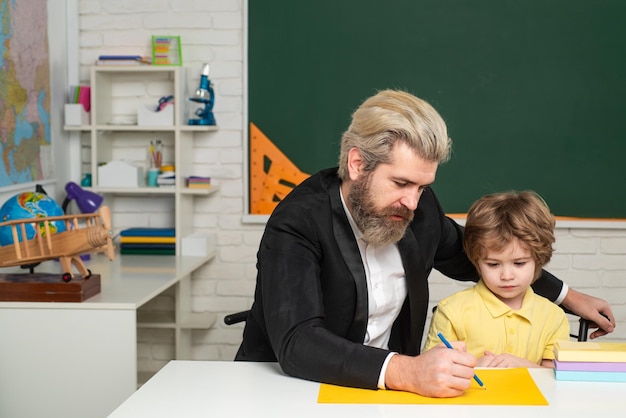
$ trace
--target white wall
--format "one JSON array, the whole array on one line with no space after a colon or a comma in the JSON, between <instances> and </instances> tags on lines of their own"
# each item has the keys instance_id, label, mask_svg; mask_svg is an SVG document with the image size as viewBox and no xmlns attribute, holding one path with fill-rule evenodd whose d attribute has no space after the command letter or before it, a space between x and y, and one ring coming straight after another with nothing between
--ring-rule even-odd
<instances>
[{"instance_id":1,"label":"white wall","mask_svg":"<svg viewBox=\"0 0 626 418\"><path fill-rule=\"evenodd\" d=\"M181 35L184 63L192 73L199 73L202 62L209 62L216 93L215 114L220 131L196 141L197 150L195 164L221 186L219 195L197 202L194 223L197 228L218 230L218 257L194 276L193 293L193 308L198 311L210 310L219 314L218 322L211 330L195 332L193 356L196 360L231 360L241 340L241 326L226 327L221 321L225 314L248 308L251 304L255 278L255 257L263 226L241 222L244 214L244 152L245 34L245 0L81 0L79 4L79 56L81 81L88 82L89 68L99 54L114 53L148 54L150 35ZM621 223L622 229L558 227L556 253L549 269L577 289L609 300L617 316L618 327L612 338L626 339L626 230ZM173 352L170 336L155 332L140 334L139 354L141 367L152 369L167 361ZM131 226L133 220L147 213L157 217L162 208L154 207L146 199L127 204L113 215L116 228ZM462 287L452 281L435 275L431 287L432 303ZM153 303L169 306L170 302L166 297Z\"/></svg>"}]
</instances>

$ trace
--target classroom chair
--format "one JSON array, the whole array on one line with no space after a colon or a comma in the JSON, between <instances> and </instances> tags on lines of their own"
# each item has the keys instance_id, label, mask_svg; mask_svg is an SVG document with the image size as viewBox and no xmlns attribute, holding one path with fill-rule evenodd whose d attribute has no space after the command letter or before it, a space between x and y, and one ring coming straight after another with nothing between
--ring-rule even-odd
<instances>
[{"instance_id":1,"label":"classroom chair","mask_svg":"<svg viewBox=\"0 0 626 418\"><path fill-rule=\"evenodd\" d=\"M575 314L565 309L564 310L567 315L572 315L578 317L579 327L578 334L570 333L570 336L580 342L587 341L588 337L589 325L589 321L583 318L579 317Z\"/></svg>"},{"instance_id":2,"label":"classroom chair","mask_svg":"<svg viewBox=\"0 0 626 418\"><path fill-rule=\"evenodd\" d=\"M231 325L242 322L246 321L247 318L249 313L249 310L244 310L246 311L243 311L231 314L225 316L223 321L227 325Z\"/></svg>"}]
</instances>

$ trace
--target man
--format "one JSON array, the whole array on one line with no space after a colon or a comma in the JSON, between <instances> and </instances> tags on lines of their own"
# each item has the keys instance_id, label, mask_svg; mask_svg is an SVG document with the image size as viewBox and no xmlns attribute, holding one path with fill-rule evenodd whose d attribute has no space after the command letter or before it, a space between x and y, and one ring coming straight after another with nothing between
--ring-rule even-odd
<instances>
[{"instance_id":1,"label":"man","mask_svg":"<svg viewBox=\"0 0 626 418\"><path fill-rule=\"evenodd\" d=\"M385 90L366 100L353 115L352 122L342 139L339 169L324 170L312 176L297 187L279 204L268 221L258 252L258 271L255 299L246 322L243 341L235 360L278 361L284 372L304 379L353 387L398 389L435 397L459 396L468 388L474 374L475 358L464 351L464 342L454 342L455 351L439 346L420 354L421 341L428 310L428 276L433 268L457 280L478 281L477 272L463 251L461 227L445 215L430 185L434 182L438 164L449 159L451 144L444 121L428 103L405 92ZM535 291L599 325L592 338L612 331L615 324L610 306L603 300L576 292L548 273L544 272L534 286Z\"/></svg>"}]
</instances>

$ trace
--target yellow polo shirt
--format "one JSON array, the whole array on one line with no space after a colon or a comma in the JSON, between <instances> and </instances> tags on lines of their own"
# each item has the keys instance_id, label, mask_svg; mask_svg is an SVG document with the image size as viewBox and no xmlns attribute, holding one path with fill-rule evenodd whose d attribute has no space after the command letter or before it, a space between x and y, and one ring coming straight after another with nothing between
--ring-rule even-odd
<instances>
[{"instance_id":1,"label":"yellow polo shirt","mask_svg":"<svg viewBox=\"0 0 626 418\"><path fill-rule=\"evenodd\" d=\"M558 339L569 339L569 324L563 310L553 303L537 294L529 287L524 297L521 310L513 310L496 297L481 280L475 286L456 293L440 301L432 319L424 351L428 350L441 342L437 336L438 331L442 333L448 341L466 341L467 351L478 358L484 355L485 350L498 354L508 353L540 364L542 359L554 359L553 346Z\"/></svg>"}]
</instances>

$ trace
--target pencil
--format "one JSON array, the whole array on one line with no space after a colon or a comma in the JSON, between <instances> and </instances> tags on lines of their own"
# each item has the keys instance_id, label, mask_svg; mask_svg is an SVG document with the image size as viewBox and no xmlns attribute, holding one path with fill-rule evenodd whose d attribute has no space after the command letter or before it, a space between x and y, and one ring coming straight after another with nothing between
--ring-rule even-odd
<instances>
[{"instance_id":1,"label":"pencil","mask_svg":"<svg viewBox=\"0 0 626 418\"><path fill-rule=\"evenodd\" d=\"M454 349L453 347L440 332L437 334L439 338L447 348ZM484 387L484 384L479 377L475 374L474 373L473 379L480 385L478 386Z\"/></svg>"}]
</instances>

